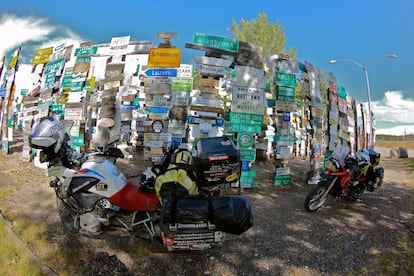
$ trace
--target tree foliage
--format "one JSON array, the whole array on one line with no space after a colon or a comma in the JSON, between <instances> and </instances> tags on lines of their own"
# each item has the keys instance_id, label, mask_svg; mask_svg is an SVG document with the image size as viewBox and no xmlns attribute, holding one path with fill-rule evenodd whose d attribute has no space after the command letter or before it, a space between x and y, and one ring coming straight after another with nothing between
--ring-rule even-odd
<instances>
[{"instance_id":1,"label":"tree foliage","mask_svg":"<svg viewBox=\"0 0 414 276\"><path fill-rule=\"evenodd\" d=\"M229 29L229 32L238 40L260 46L263 48L263 56L264 58L269 54L278 54L285 53L294 58L296 54L296 48L285 49L286 43L285 30L278 20L276 23L269 23L267 13L261 12L256 19L249 21L242 18L239 25L233 18L232 21L232 25Z\"/></svg>"}]
</instances>

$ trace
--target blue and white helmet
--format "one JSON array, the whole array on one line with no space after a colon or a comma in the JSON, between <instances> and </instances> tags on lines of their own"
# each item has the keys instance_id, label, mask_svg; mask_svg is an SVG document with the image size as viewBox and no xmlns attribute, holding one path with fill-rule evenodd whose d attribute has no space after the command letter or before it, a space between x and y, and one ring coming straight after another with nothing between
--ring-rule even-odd
<instances>
[{"instance_id":1,"label":"blue and white helmet","mask_svg":"<svg viewBox=\"0 0 414 276\"><path fill-rule=\"evenodd\" d=\"M29 143L32 148L44 150L46 152L50 153L52 152L57 153L61 147L64 139L64 129L62 125L58 120L51 116L43 117L40 121L33 126L31 133L29 137Z\"/></svg>"}]
</instances>

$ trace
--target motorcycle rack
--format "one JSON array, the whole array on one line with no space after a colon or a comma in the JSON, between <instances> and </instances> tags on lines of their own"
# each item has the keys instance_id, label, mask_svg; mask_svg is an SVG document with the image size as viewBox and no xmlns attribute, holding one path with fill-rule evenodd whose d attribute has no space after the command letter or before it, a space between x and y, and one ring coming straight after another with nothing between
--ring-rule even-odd
<instances>
[{"instance_id":1,"label":"motorcycle rack","mask_svg":"<svg viewBox=\"0 0 414 276\"><path fill-rule=\"evenodd\" d=\"M134 213L131 220L130 225L125 224L123 221L118 218L116 218L118 222L122 224L124 227L130 231L134 230L132 229L140 225L143 225L149 234L153 237L155 236L155 229L150 215L149 212L145 212L145 218L142 219L138 221L136 221L136 217L138 213L139 212L134 212Z\"/></svg>"}]
</instances>

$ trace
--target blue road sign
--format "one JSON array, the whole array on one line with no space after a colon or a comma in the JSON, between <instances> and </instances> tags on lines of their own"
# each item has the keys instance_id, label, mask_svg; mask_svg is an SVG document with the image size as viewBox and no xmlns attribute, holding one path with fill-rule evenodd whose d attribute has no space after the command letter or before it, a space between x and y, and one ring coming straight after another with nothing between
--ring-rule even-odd
<instances>
[{"instance_id":1,"label":"blue road sign","mask_svg":"<svg viewBox=\"0 0 414 276\"><path fill-rule=\"evenodd\" d=\"M152 68L145 70L145 75L149 77L176 77L177 75L177 69L173 68Z\"/></svg>"}]
</instances>

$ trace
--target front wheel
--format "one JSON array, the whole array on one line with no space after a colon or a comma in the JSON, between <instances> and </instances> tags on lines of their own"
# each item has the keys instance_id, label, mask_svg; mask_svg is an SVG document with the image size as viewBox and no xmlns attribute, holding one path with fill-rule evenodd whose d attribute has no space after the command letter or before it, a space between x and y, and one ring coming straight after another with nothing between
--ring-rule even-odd
<instances>
[{"instance_id":1,"label":"front wheel","mask_svg":"<svg viewBox=\"0 0 414 276\"><path fill-rule=\"evenodd\" d=\"M64 229L67 233L73 234L78 233L80 228L79 223L79 216L73 211L60 200L58 200L57 203L58 211L60 219Z\"/></svg>"},{"instance_id":2,"label":"front wheel","mask_svg":"<svg viewBox=\"0 0 414 276\"><path fill-rule=\"evenodd\" d=\"M319 182L315 187L310 190L305 199L304 208L305 206L306 211L311 212L317 211L326 201L328 197L328 193L325 192L328 190L329 184L328 186L326 182Z\"/></svg>"}]
</instances>

